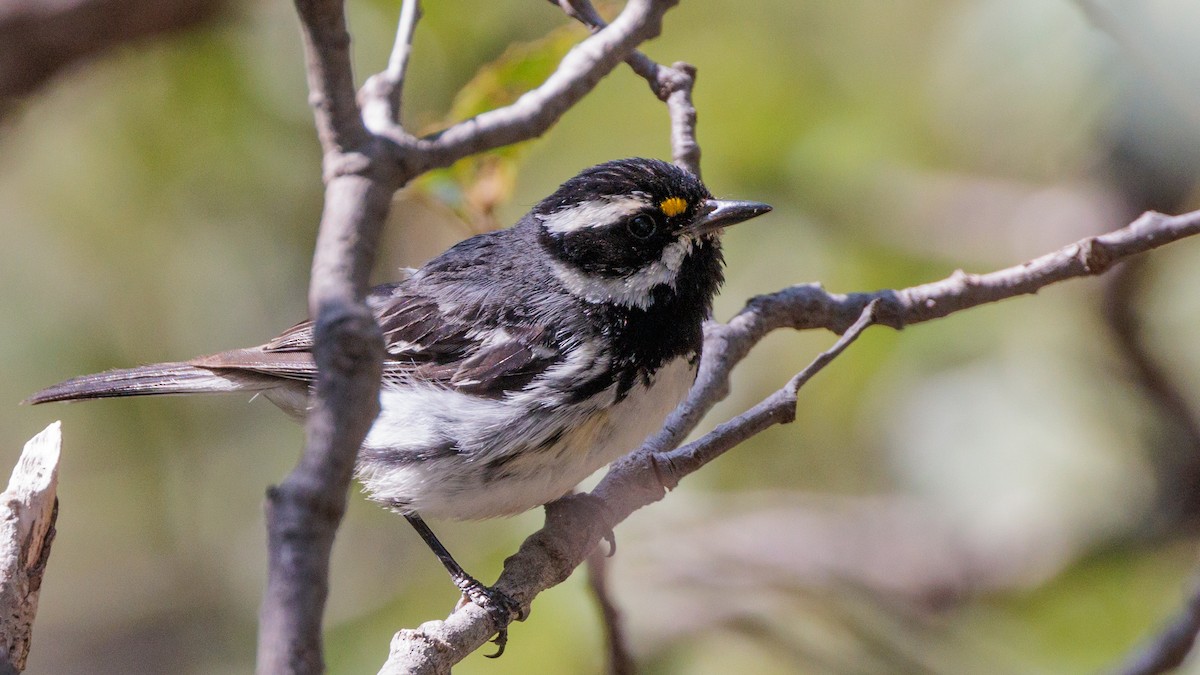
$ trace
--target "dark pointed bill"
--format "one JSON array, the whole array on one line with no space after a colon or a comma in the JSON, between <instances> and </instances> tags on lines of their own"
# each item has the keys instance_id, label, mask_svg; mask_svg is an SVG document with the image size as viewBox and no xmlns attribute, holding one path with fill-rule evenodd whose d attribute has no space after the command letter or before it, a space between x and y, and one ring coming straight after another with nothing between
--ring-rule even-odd
<instances>
[{"instance_id":1,"label":"dark pointed bill","mask_svg":"<svg viewBox=\"0 0 1200 675\"><path fill-rule=\"evenodd\" d=\"M740 201L708 199L701 205L699 215L689 228L696 234L704 234L762 215L771 211L772 207L764 203L749 201Z\"/></svg>"}]
</instances>

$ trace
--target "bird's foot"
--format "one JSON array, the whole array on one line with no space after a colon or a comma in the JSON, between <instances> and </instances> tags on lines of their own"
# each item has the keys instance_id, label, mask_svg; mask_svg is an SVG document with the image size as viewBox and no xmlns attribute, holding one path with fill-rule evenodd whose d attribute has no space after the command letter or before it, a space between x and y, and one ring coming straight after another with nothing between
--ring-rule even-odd
<instances>
[{"instance_id":1,"label":"bird's foot","mask_svg":"<svg viewBox=\"0 0 1200 675\"><path fill-rule=\"evenodd\" d=\"M515 599L501 591L483 584L469 575L454 579L455 584L459 587L466 599L485 610L492 619L497 628L497 633L492 642L498 646L495 654L485 655L489 658L498 658L504 653L508 635L508 627L514 620L525 620L526 614L521 604Z\"/></svg>"}]
</instances>

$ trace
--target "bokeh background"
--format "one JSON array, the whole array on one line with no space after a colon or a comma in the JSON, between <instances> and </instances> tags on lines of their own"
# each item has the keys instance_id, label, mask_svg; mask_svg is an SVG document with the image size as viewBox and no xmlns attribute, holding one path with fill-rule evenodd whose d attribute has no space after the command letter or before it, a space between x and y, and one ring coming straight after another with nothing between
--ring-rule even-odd
<instances>
[{"instance_id":1,"label":"bokeh background","mask_svg":"<svg viewBox=\"0 0 1200 675\"><path fill-rule=\"evenodd\" d=\"M1200 497L1200 346L1200 241L1178 243L1113 277L1078 281L899 332L875 328L801 392L797 423L768 431L725 456L619 527L612 583L637 660L648 673L1093 673L1113 666L1179 610L1196 566ZM77 66L2 112L0 130L0 465L11 466L23 442L55 418L64 420L58 534L44 584L29 673L241 673L253 669L256 611L265 575L262 494L293 465L303 434L267 403L235 397L114 401L30 408L17 403L33 391L71 375L258 344L304 316L308 265L321 203L319 155L307 106L298 33L289 2L246 2L185 33L141 42ZM727 234L728 280L715 313L726 319L751 295L814 280L837 292L903 287L942 278L958 268L979 272L1005 267L1124 223L1145 207L1176 211L1200 207L1200 5L1190 0L913 0L903 3L685 0L645 51L660 61L688 60L700 69L696 98L706 181L717 195L769 201L777 211ZM620 68L543 139L427 179L398 195L376 275L382 282L480 228L509 223L579 168L621 155L669 156L667 114L640 79ZM548 3L528 0L426 2L405 99L408 126L421 131L500 100L542 75L564 47L584 35ZM330 673L375 672L396 629L443 616L457 599L442 569L403 521L355 497L336 545L326 647ZM582 573L538 598L499 662L469 657L460 673L603 673L605 645ZM707 429L769 394L834 338L815 332L772 334L736 373L733 394L708 418ZM487 581L541 518L533 512L509 521L433 524L467 568ZM349 10L359 79L386 62L399 2L352 0Z\"/></svg>"}]
</instances>

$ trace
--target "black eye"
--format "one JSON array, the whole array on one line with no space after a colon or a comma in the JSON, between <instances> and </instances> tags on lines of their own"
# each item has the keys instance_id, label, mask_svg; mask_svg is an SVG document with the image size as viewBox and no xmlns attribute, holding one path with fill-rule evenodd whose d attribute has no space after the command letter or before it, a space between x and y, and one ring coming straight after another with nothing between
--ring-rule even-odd
<instances>
[{"instance_id":1,"label":"black eye","mask_svg":"<svg viewBox=\"0 0 1200 675\"><path fill-rule=\"evenodd\" d=\"M626 223L627 231L637 239L647 239L655 233L657 225L653 218L645 214L641 214L629 219Z\"/></svg>"}]
</instances>

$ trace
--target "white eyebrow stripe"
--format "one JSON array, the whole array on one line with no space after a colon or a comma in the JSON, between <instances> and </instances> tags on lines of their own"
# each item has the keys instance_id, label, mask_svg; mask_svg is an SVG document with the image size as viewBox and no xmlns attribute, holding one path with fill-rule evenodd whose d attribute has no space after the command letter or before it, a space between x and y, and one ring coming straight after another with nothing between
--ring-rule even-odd
<instances>
[{"instance_id":1,"label":"white eyebrow stripe","mask_svg":"<svg viewBox=\"0 0 1200 675\"><path fill-rule=\"evenodd\" d=\"M645 199L634 196L623 196L597 199L570 206L540 218L546 230L552 233L569 233L586 228L604 226L645 209L650 205Z\"/></svg>"}]
</instances>

